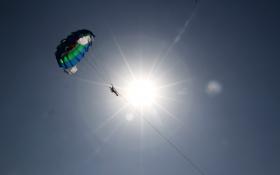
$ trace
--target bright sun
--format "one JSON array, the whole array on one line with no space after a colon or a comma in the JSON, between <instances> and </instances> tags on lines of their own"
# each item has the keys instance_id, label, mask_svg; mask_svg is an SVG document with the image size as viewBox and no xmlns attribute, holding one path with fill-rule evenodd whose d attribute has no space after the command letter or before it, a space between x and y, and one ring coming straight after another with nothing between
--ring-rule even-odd
<instances>
[{"instance_id":1,"label":"bright sun","mask_svg":"<svg viewBox=\"0 0 280 175\"><path fill-rule=\"evenodd\" d=\"M150 80L142 79L137 79L139 80L135 80L129 83L126 89L126 97L129 103L135 107L149 107L153 105L156 101L157 94L157 90L154 82Z\"/></svg>"}]
</instances>

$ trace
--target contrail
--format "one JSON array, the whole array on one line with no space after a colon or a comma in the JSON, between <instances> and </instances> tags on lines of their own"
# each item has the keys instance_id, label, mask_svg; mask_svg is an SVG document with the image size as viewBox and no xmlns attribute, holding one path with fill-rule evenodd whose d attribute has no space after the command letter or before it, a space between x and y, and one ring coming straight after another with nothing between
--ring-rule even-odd
<instances>
[{"instance_id":1,"label":"contrail","mask_svg":"<svg viewBox=\"0 0 280 175\"><path fill-rule=\"evenodd\" d=\"M194 5L192 12L190 16L185 22L183 27L173 41L172 45L170 46L174 45L181 40L182 35L184 34L189 24L193 18L196 10L197 8L198 0L195 0Z\"/></svg>"},{"instance_id":2,"label":"contrail","mask_svg":"<svg viewBox=\"0 0 280 175\"><path fill-rule=\"evenodd\" d=\"M185 21L183 26L179 32L173 40L169 46L166 50L166 51L161 54L155 62L154 65L153 65L149 75L153 74L152 73L157 71L157 69L161 63L167 56L169 53L173 48L181 39L183 35L186 31L187 28L194 17L196 11L198 6L199 0L194 0L194 5L192 11L190 15Z\"/></svg>"}]
</instances>

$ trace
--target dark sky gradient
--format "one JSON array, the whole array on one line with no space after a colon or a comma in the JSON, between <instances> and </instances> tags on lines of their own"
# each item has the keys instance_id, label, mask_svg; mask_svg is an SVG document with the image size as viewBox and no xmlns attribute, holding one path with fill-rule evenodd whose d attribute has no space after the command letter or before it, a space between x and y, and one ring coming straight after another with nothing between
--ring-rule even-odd
<instances>
[{"instance_id":1,"label":"dark sky gradient","mask_svg":"<svg viewBox=\"0 0 280 175\"><path fill-rule=\"evenodd\" d=\"M86 175L90 174L149 175L175 175L198 174L191 166L186 164L180 156L146 124L141 135L138 119L128 122L123 119L124 112L101 129L96 129L124 104L110 94L108 88L71 78L58 68L54 55L55 49L61 39L71 32L83 28L92 30L97 36L94 43L93 54L97 62L106 68L107 76L112 76L114 83L118 84L128 74L113 39L117 39L133 69L137 71L140 64L144 67L152 64L156 56L165 51L181 29L191 12L193 1L189 0L149 1L97 1L91 0L31 1L2 0L0 4L1 34L1 79L0 156L0 175ZM280 5L276 1L210 0L200 0L195 16L181 39L173 48L159 67L158 76L162 75L169 82L185 79L190 81L168 89L166 93L180 102L163 103L167 109L178 118L181 124L170 119L162 112L158 112L163 124L156 124L168 136L208 175L278 175L280 171L280 126L280 67L280 41ZM204 90L210 80L217 80L223 87L221 93L210 97ZM82 62L77 76L94 81L101 80ZM170 68L170 72L165 75L161 74Z\"/></svg>"}]
</instances>

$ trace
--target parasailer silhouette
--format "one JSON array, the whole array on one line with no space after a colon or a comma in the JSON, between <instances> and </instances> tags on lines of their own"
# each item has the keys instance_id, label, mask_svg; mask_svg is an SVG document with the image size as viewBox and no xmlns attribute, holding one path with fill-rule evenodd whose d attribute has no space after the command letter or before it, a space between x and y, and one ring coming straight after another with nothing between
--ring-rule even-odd
<instances>
[{"instance_id":1,"label":"parasailer silhouette","mask_svg":"<svg viewBox=\"0 0 280 175\"><path fill-rule=\"evenodd\" d=\"M119 93L113 85L112 83L110 87L109 86L110 91L116 95L117 96L121 95Z\"/></svg>"}]
</instances>

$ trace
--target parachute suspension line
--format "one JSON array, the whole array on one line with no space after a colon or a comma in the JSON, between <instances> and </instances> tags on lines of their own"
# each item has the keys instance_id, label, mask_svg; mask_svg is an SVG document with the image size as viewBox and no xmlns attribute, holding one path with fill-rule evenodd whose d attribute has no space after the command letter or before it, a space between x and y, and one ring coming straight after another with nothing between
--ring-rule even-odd
<instances>
[{"instance_id":1,"label":"parachute suspension line","mask_svg":"<svg viewBox=\"0 0 280 175\"><path fill-rule=\"evenodd\" d=\"M143 116L142 117L142 118L156 133L165 141L182 157L185 161L185 162L189 164L201 175L206 175L190 158L174 143L167 137L163 135L161 131L157 128L147 119Z\"/></svg>"},{"instance_id":2,"label":"parachute suspension line","mask_svg":"<svg viewBox=\"0 0 280 175\"><path fill-rule=\"evenodd\" d=\"M102 72L99 70L97 64L96 66L97 62L98 61L92 61L92 59L87 59L89 60L86 59L87 64L97 73L98 77L104 81L104 83L108 85L112 84L112 82L110 76L108 77L110 78L106 77L105 71L105 68L102 64L102 69L103 67L104 71ZM88 56L89 54L89 58L92 58L93 56L93 51L91 51L93 50L89 51Z\"/></svg>"},{"instance_id":3,"label":"parachute suspension line","mask_svg":"<svg viewBox=\"0 0 280 175\"><path fill-rule=\"evenodd\" d=\"M99 71L95 65L88 60L85 59L86 63L96 72L99 78L101 78L104 82L104 83L108 85L112 83L110 82L108 82L105 76Z\"/></svg>"},{"instance_id":4,"label":"parachute suspension line","mask_svg":"<svg viewBox=\"0 0 280 175\"><path fill-rule=\"evenodd\" d=\"M112 84L112 79L109 73L106 68L101 62L99 63L98 64L96 60L95 65L96 63L97 67L101 67L101 69L103 73L103 75L105 75L109 81L110 84Z\"/></svg>"},{"instance_id":5,"label":"parachute suspension line","mask_svg":"<svg viewBox=\"0 0 280 175\"><path fill-rule=\"evenodd\" d=\"M80 81L88 84L95 85L103 86L107 86L107 84L103 83L90 80L86 79L85 79L81 77L77 74L74 75L76 76L70 76L70 78L72 78L74 80Z\"/></svg>"}]
</instances>

